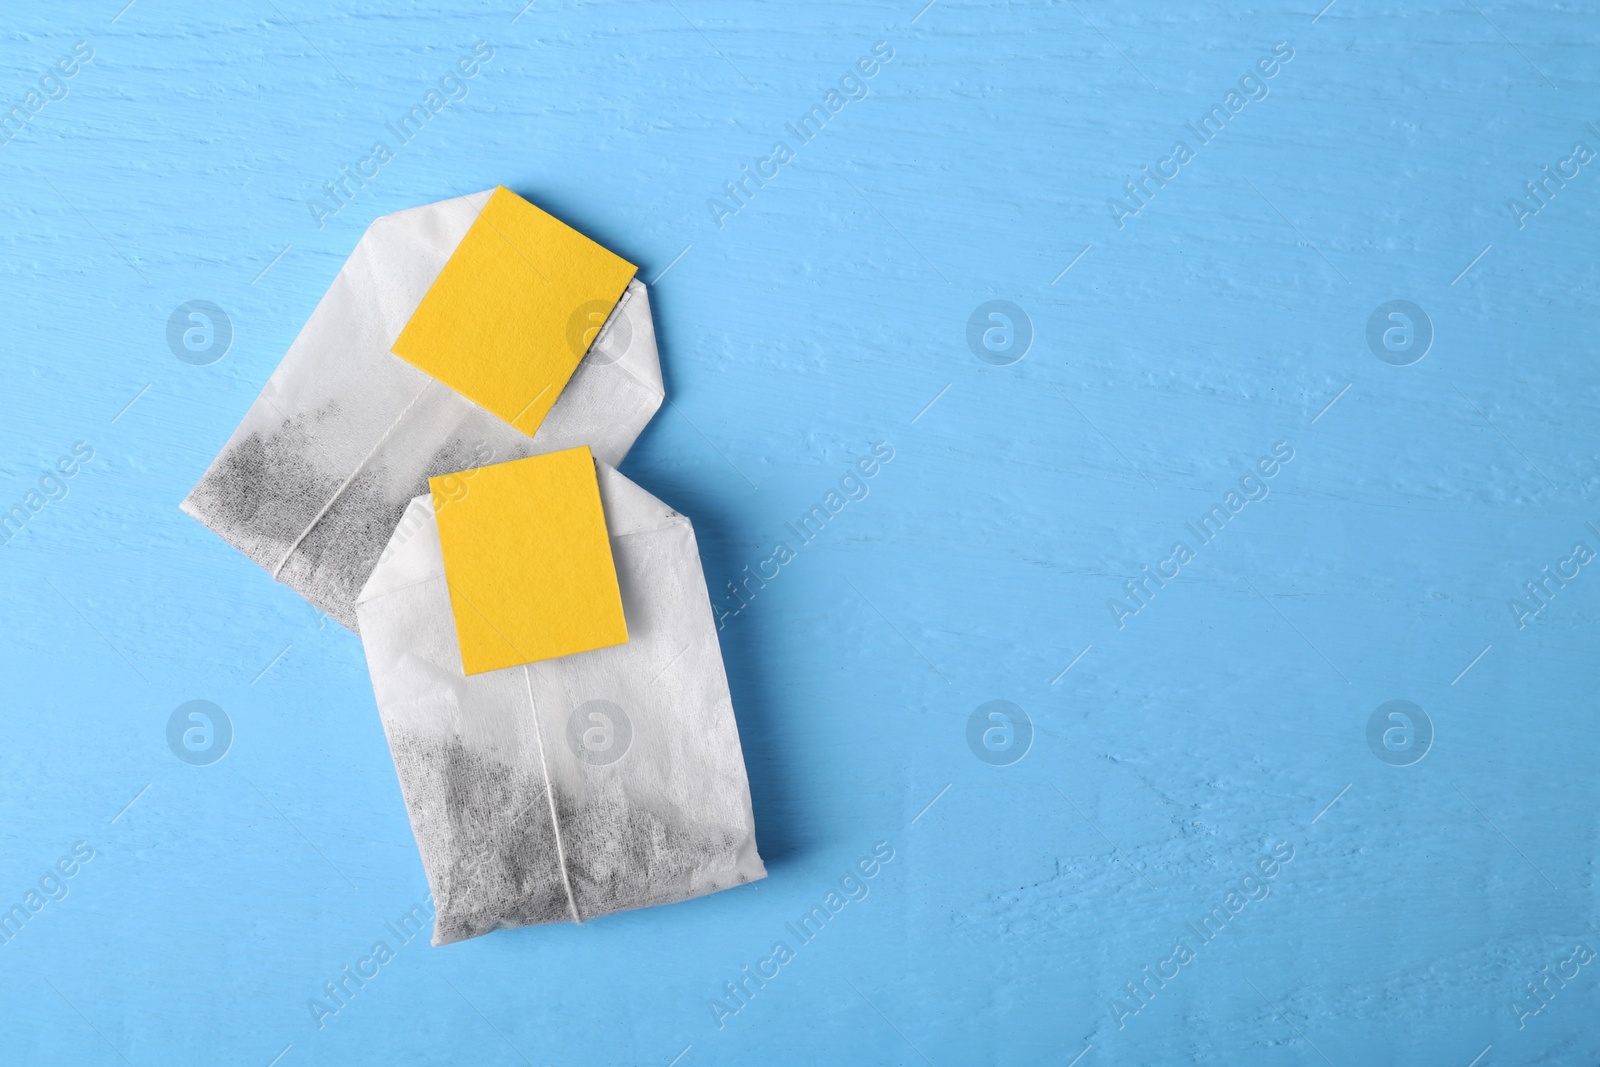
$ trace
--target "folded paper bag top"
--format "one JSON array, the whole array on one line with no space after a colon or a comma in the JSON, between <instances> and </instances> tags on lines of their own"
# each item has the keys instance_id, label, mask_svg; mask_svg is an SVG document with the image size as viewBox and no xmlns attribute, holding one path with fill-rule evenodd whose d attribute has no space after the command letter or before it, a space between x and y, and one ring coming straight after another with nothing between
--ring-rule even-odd
<instances>
[{"instance_id":1,"label":"folded paper bag top","mask_svg":"<svg viewBox=\"0 0 1600 1067\"><path fill-rule=\"evenodd\" d=\"M610 912L679 901L763 878L743 757L696 541L689 520L602 462L597 464L598 486L628 630L626 643L472 675L464 673L441 534L450 512L473 500L485 471L463 472L455 494L413 499L359 598L360 632L378 707L437 912L432 942L441 945L509 926L587 920ZM540 555L540 544L530 541L522 556Z\"/></svg>"},{"instance_id":2,"label":"folded paper bag top","mask_svg":"<svg viewBox=\"0 0 1600 1067\"><path fill-rule=\"evenodd\" d=\"M250 409L182 507L342 625L356 628L355 600L407 504L432 476L587 443L602 461L619 463L664 397L647 294L631 266L502 188L387 215L370 226Z\"/></svg>"},{"instance_id":3,"label":"folded paper bag top","mask_svg":"<svg viewBox=\"0 0 1600 1067\"><path fill-rule=\"evenodd\" d=\"M588 446L579 447L431 479L431 494L464 672L469 675L621 644L628 635L592 454Z\"/></svg>"}]
</instances>

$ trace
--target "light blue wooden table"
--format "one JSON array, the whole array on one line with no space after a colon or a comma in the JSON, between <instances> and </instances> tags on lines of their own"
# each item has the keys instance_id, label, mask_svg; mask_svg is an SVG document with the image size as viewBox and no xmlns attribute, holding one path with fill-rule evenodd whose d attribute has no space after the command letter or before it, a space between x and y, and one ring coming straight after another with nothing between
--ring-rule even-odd
<instances>
[{"instance_id":1,"label":"light blue wooden table","mask_svg":"<svg viewBox=\"0 0 1600 1067\"><path fill-rule=\"evenodd\" d=\"M1600 598L1595 235L1600 212L1596 5L1516 3L969 3L432 3L108 0L10 9L0 74L6 384L0 395L5 738L0 797L0 1061L33 1064L1079 1064L1593 1064L1600 1054L1594 628ZM669 398L624 469L697 524L751 779L767 881L686 904L434 949L403 931L427 893L356 640L177 510L372 218L501 183L640 264L651 286ZM167 724L191 700L215 704L210 755L178 759ZM771 565L779 539L793 556L737 600L727 586ZM803 544L788 527L821 503L829 521ZM209 301L211 330L183 338L192 301ZM845 480L876 449L874 477Z\"/></svg>"}]
</instances>

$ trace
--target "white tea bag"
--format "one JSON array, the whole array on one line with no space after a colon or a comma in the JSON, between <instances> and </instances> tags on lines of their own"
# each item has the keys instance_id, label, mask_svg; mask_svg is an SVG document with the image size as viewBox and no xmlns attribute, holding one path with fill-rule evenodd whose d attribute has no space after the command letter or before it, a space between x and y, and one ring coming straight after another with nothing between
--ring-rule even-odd
<instances>
[{"instance_id":1,"label":"white tea bag","mask_svg":"<svg viewBox=\"0 0 1600 1067\"><path fill-rule=\"evenodd\" d=\"M432 496L413 499L358 600L357 613L374 691L437 912L433 944L445 944L504 927L591 919L614 911L679 901L763 878L743 758L697 545L690 522L603 462L598 462L599 489L629 636L624 644L471 675L464 675Z\"/></svg>"},{"instance_id":2,"label":"white tea bag","mask_svg":"<svg viewBox=\"0 0 1600 1067\"><path fill-rule=\"evenodd\" d=\"M567 329L575 354L588 350L532 437L390 352L397 338L492 195L488 191L382 216L370 226L232 436L181 507L339 623L356 628L355 600L411 498L427 489L427 477L583 444L608 463L619 464L664 398L649 301L643 283L632 280L608 316L589 305L576 309Z\"/></svg>"}]
</instances>

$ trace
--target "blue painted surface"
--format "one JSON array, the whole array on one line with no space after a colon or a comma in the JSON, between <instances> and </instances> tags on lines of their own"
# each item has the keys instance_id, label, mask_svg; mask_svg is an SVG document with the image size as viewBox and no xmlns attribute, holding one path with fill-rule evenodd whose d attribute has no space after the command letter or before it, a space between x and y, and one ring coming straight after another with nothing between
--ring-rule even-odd
<instances>
[{"instance_id":1,"label":"blue painted surface","mask_svg":"<svg viewBox=\"0 0 1600 1067\"><path fill-rule=\"evenodd\" d=\"M1267 4L718 4L254 3L110 2L9 12L0 100L18 103L79 40L94 52L0 151L8 382L0 397L0 506L23 505L26 527L2 547L8 730L0 772L0 903L42 904L0 950L0 1042L7 1063L298 1064L1191 1063L1594 1063L1598 963L1592 640L1600 582L1573 547L1598 551L1595 182L1573 145L1600 151L1593 4ZM769 880L691 903L434 949L389 930L426 892L356 640L176 510L374 216L503 182L640 264L652 290L670 399L625 470L695 521L713 590L772 556L774 542L880 441L894 456L722 631ZM307 205L478 41L495 53L446 108L319 226ZM195 298L218 303L234 328L226 356L203 367L178 360L165 336L173 309ZM168 748L168 717L196 698L223 708L234 734L221 761L190 766ZM966 340L969 314L993 299L1023 308L1033 336L1025 358L980 360ZM807 944L787 929L881 841L895 857ZM1397 356L1366 335L1372 312L1393 299L1420 307L1434 338ZM307 1004L381 941L395 956L319 1025ZM725 992L782 939L794 957L739 1003ZM806 143L786 129L840 85L852 98ZM1013 764L1021 720L968 720L990 700L1012 701L1032 722L1031 750ZM719 211L709 203L748 166L779 172ZM880 41L894 54L869 80L843 81ZM1228 520L1208 544L1187 529L1217 505ZM1143 566L1179 576L1127 600ZM1227 124L1207 142L1190 128L1216 105Z\"/></svg>"}]
</instances>

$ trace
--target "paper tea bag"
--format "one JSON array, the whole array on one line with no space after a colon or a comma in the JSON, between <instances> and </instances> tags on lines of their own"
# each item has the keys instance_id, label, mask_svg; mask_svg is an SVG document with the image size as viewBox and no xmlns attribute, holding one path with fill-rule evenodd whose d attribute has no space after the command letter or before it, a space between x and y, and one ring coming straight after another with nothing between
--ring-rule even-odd
<instances>
[{"instance_id":1,"label":"paper tea bag","mask_svg":"<svg viewBox=\"0 0 1600 1067\"><path fill-rule=\"evenodd\" d=\"M446 944L503 927L589 919L620 910L680 901L762 878L743 757L697 545L690 522L603 462L594 465L626 628L626 643L467 675L463 669L438 518L452 508L467 509L489 485L472 470L435 482L435 494L413 499L358 601L357 612L374 692L437 911L433 944ZM507 572L522 566L521 557L502 560ZM536 556L541 545L530 540L523 554Z\"/></svg>"},{"instance_id":2,"label":"paper tea bag","mask_svg":"<svg viewBox=\"0 0 1600 1067\"><path fill-rule=\"evenodd\" d=\"M647 294L626 263L502 188L399 212L372 223L243 420L181 507L348 629L356 627L355 600L411 498L425 490L430 476L587 443L606 463L619 463L660 405L664 394Z\"/></svg>"}]
</instances>

